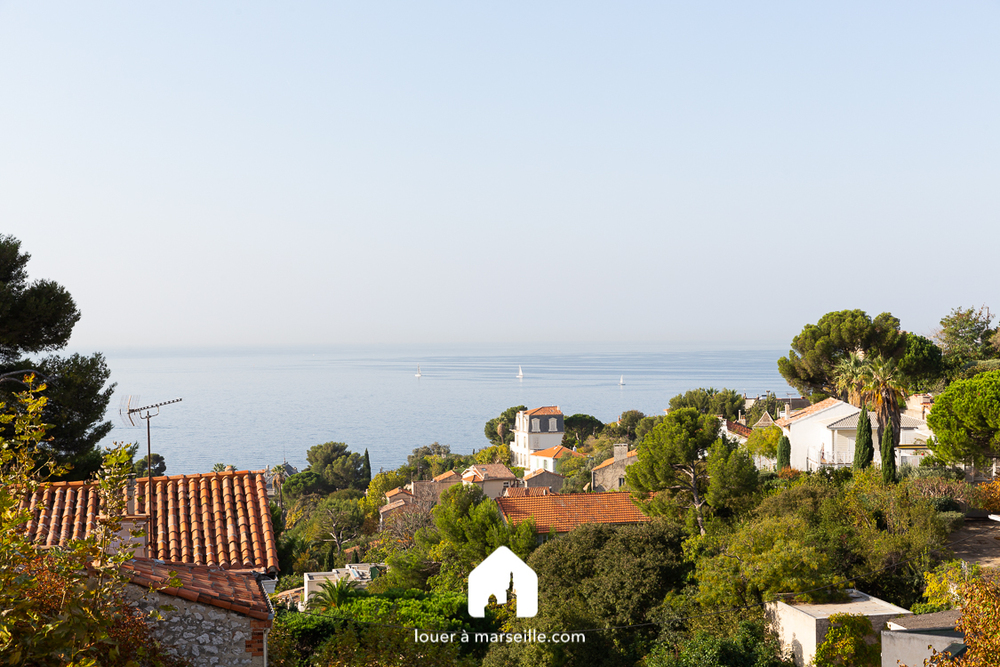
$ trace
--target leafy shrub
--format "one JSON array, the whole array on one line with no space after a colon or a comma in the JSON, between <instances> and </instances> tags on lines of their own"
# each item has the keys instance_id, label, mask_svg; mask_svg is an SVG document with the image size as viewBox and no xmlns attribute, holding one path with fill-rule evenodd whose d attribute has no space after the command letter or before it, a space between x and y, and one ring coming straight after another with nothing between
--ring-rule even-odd
<instances>
[{"instance_id":1,"label":"leafy shrub","mask_svg":"<svg viewBox=\"0 0 1000 667\"><path fill-rule=\"evenodd\" d=\"M949 533L953 532L961 528L964 524L965 515L963 512L950 511L946 512L939 512L938 517L944 525Z\"/></svg>"}]
</instances>

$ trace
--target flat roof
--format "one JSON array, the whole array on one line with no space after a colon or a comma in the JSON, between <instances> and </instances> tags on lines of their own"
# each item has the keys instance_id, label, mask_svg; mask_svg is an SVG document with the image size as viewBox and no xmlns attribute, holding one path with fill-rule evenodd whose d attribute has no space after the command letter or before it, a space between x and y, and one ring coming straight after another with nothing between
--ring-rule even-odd
<instances>
[{"instance_id":1,"label":"flat roof","mask_svg":"<svg viewBox=\"0 0 1000 667\"><path fill-rule=\"evenodd\" d=\"M865 594L854 589L847 589L846 593L850 595L852 599L842 602L836 602L817 604L795 604L783 603L816 619L823 619L839 613L858 614L869 616L898 615L913 615L910 611L869 595Z\"/></svg>"}]
</instances>

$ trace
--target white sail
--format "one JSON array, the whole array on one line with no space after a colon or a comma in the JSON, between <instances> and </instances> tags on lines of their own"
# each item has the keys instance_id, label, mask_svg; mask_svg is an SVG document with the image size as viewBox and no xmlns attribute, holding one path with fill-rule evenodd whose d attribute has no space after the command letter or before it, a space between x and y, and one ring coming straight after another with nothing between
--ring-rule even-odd
<instances>
[{"instance_id":1,"label":"white sail","mask_svg":"<svg viewBox=\"0 0 1000 667\"><path fill-rule=\"evenodd\" d=\"M523 378L523 372L520 365L519 364L519 369L518 373L516 377L520 379L521 378Z\"/></svg>"},{"instance_id":2,"label":"white sail","mask_svg":"<svg viewBox=\"0 0 1000 667\"><path fill-rule=\"evenodd\" d=\"M624 386L625 385L624 381L624 377L622 374L619 384L620 386Z\"/></svg>"},{"instance_id":3,"label":"white sail","mask_svg":"<svg viewBox=\"0 0 1000 667\"><path fill-rule=\"evenodd\" d=\"M420 368L419 364L415 376L416 377L418 378L422 376Z\"/></svg>"}]
</instances>

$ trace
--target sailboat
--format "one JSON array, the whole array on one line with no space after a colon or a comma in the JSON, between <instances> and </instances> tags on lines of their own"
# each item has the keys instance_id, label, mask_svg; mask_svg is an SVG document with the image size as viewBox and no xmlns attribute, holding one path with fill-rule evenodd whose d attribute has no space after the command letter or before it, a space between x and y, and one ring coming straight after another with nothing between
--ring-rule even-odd
<instances>
[{"instance_id":1,"label":"sailboat","mask_svg":"<svg viewBox=\"0 0 1000 667\"><path fill-rule=\"evenodd\" d=\"M619 384L619 386L623 386L625 385L624 381L624 377L622 374Z\"/></svg>"},{"instance_id":2,"label":"sailboat","mask_svg":"<svg viewBox=\"0 0 1000 667\"><path fill-rule=\"evenodd\" d=\"M520 364L519 367L518 373L516 377L519 379L523 379L524 376Z\"/></svg>"},{"instance_id":3,"label":"sailboat","mask_svg":"<svg viewBox=\"0 0 1000 667\"><path fill-rule=\"evenodd\" d=\"M415 377L420 378L422 375L420 368L420 367L418 364L416 375L415 373Z\"/></svg>"}]
</instances>

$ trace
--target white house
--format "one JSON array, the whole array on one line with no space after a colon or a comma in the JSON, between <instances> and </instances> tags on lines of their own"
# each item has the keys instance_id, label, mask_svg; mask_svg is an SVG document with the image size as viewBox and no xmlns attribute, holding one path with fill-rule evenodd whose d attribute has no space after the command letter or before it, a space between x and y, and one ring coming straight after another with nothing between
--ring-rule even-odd
<instances>
[{"instance_id":1,"label":"white house","mask_svg":"<svg viewBox=\"0 0 1000 667\"><path fill-rule=\"evenodd\" d=\"M860 412L858 408L855 413L829 424L827 428L832 432L832 449L827 452L820 452L818 456L827 458L832 465L851 465L853 461ZM918 466L920 457L930 452L926 446L930 433L925 422L903 413L901 417L899 447L897 451L897 465L908 464ZM868 415L871 424L873 441L876 437L877 427L877 416L870 411ZM876 452L879 448L879 443L873 442Z\"/></svg>"},{"instance_id":2,"label":"white house","mask_svg":"<svg viewBox=\"0 0 1000 667\"><path fill-rule=\"evenodd\" d=\"M533 453L561 445L564 434L563 415L558 406L547 406L530 410L520 411L515 418L514 439L511 445L511 454L512 464L530 470L531 466L530 458Z\"/></svg>"},{"instance_id":3,"label":"white house","mask_svg":"<svg viewBox=\"0 0 1000 667\"><path fill-rule=\"evenodd\" d=\"M557 445L547 449L536 451L529 455L529 463L527 467L528 471L543 470L559 473L562 459L575 457L583 459L583 455L573 450L561 445Z\"/></svg>"},{"instance_id":4,"label":"white house","mask_svg":"<svg viewBox=\"0 0 1000 667\"><path fill-rule=\"evenodd\" d=\"M803 471L817 468L822 465L816 457L822 452L833 452L833 432L827 427L832 423L859 411L857 407L834 398L828 398L809 407L777 420L775 424L780 427L791 443L790 467ZM811 455L814 461L810 465Z\"/></svg>"}]
</instances>

